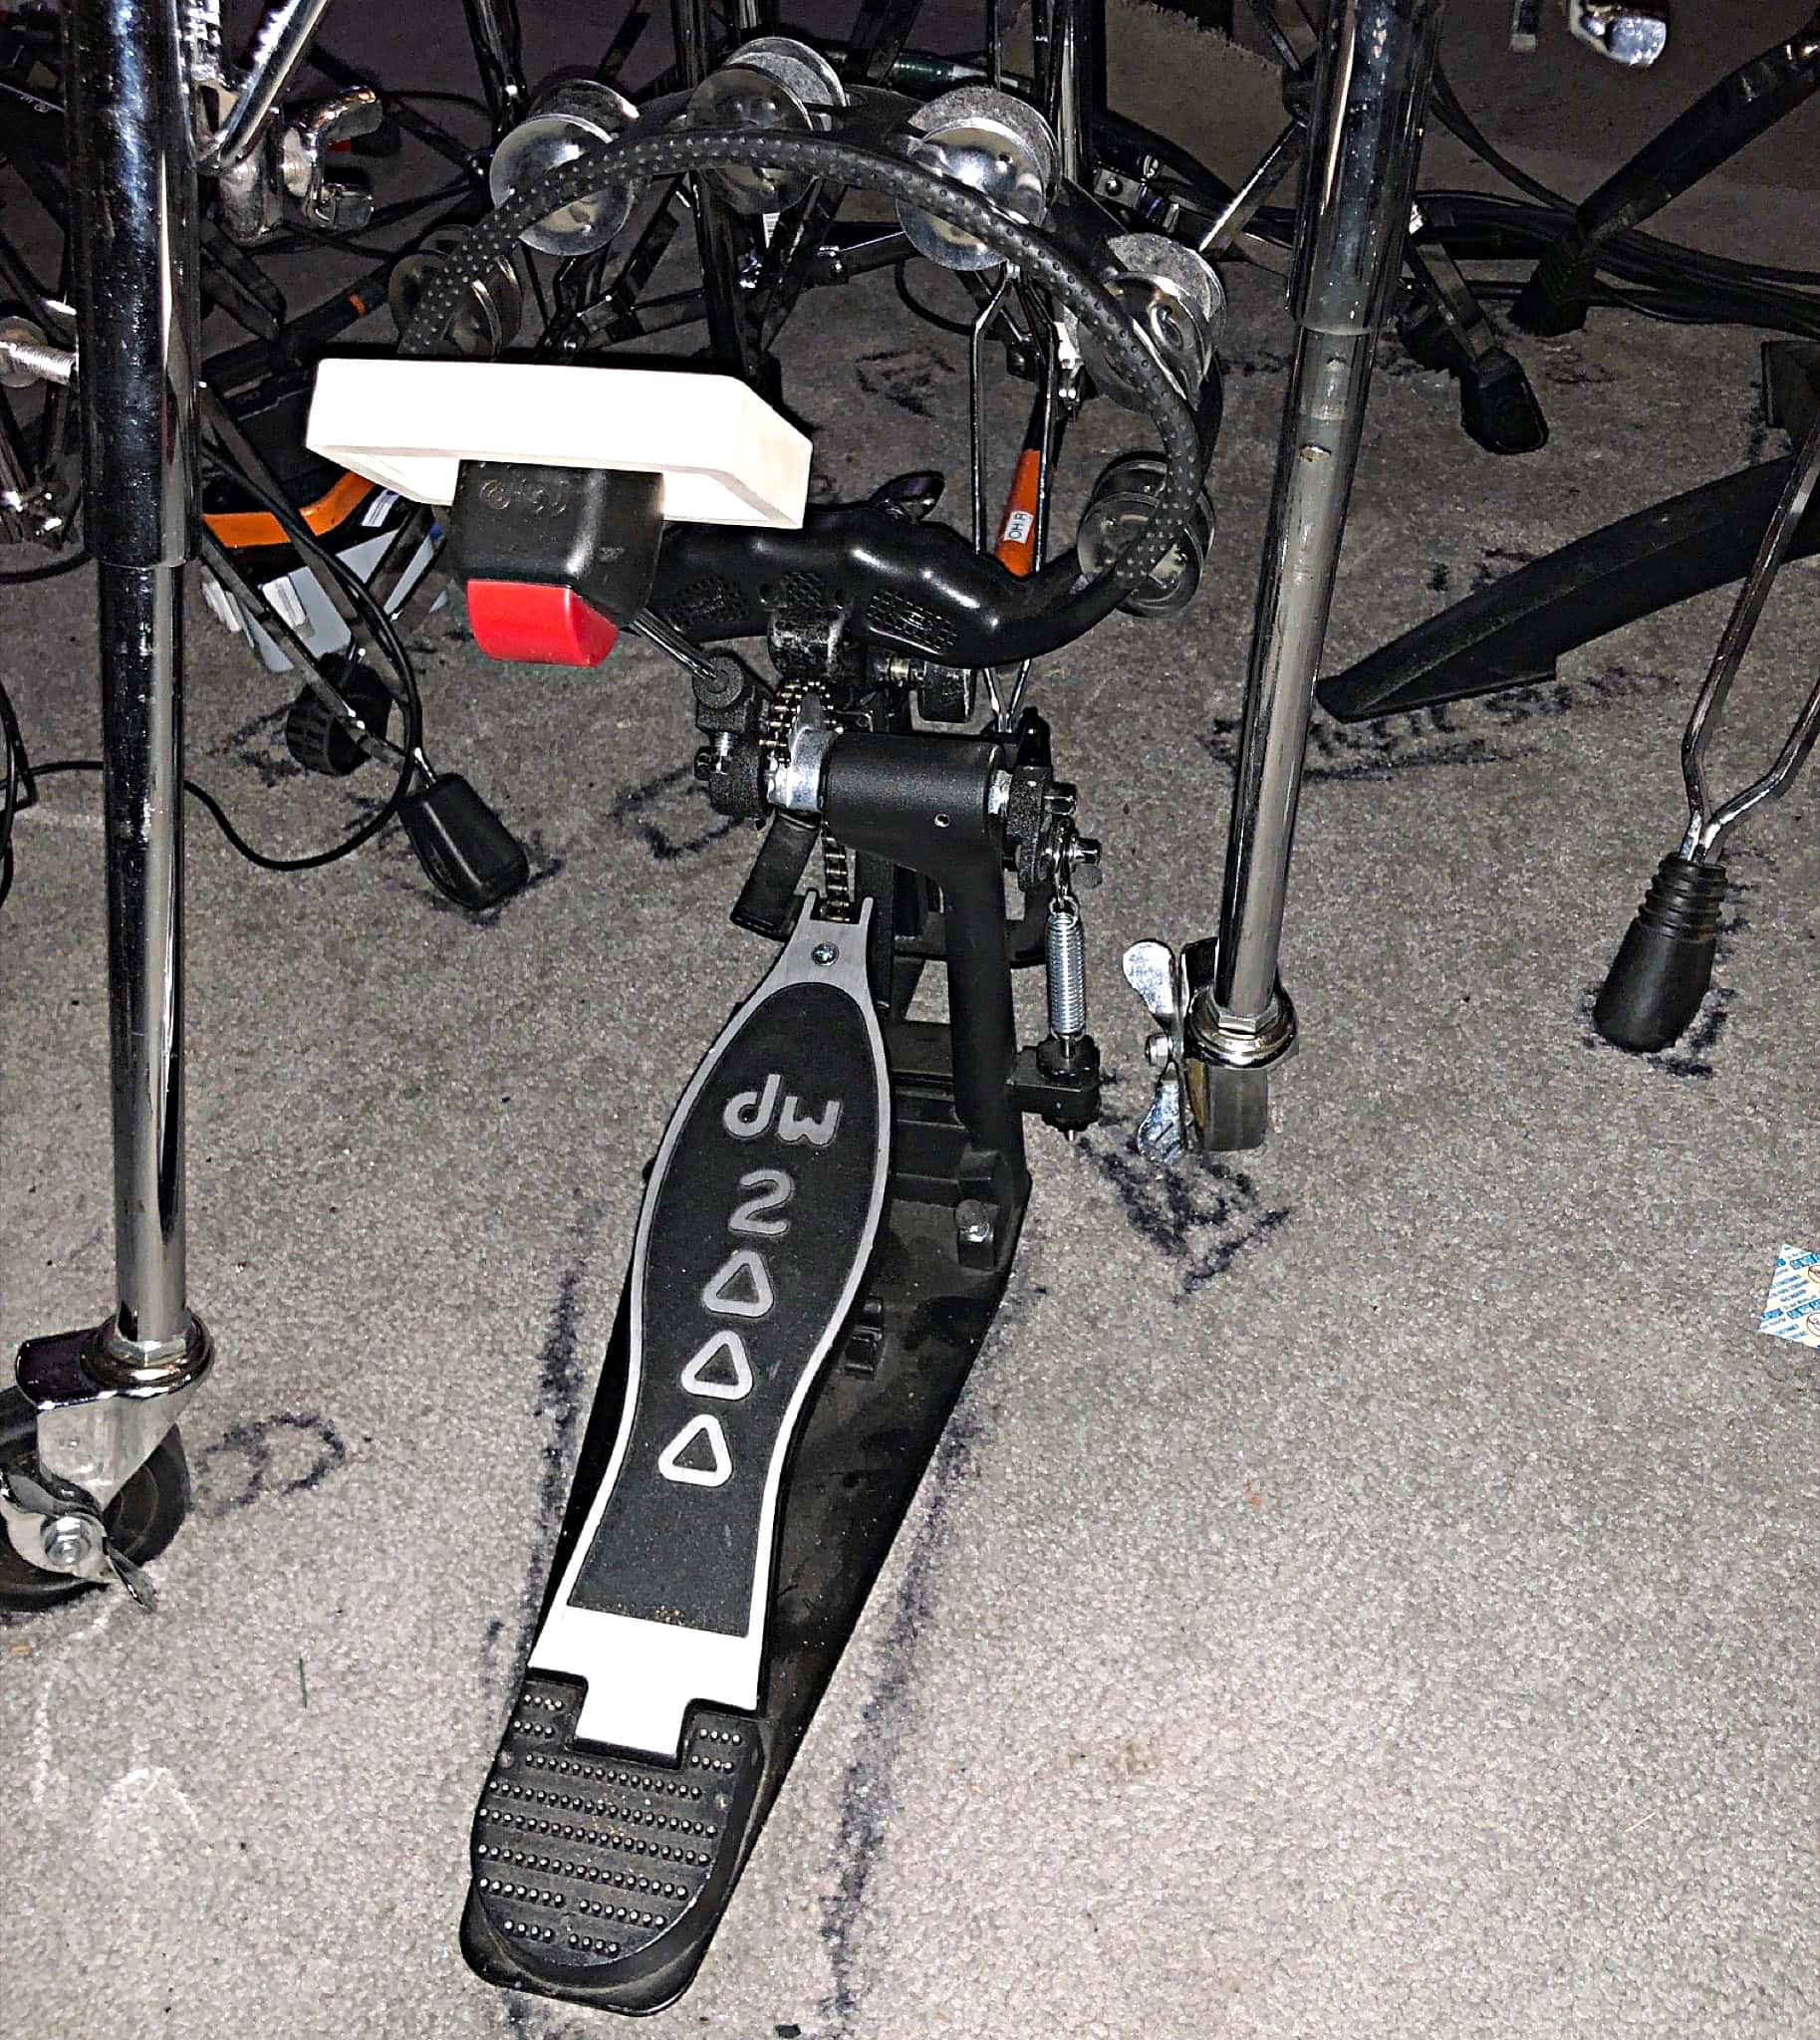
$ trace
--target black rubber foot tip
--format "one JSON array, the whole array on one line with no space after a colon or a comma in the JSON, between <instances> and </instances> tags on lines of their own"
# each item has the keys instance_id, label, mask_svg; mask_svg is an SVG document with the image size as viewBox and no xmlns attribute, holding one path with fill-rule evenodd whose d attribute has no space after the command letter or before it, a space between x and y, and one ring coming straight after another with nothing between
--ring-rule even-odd
<instances>
[{"instance_id":1,"label":"black rubber foot tip","mask_svg":"<svg viewBox=\"0 0 1820 2040\"><path fill-rule=\"evenodd\" d=\"M1726 882L1723 865L1694 863L1677 853L1663 859L1594 1005L1593 1020L1600 1034L1614 1045L1631 1053L1653 1053L1668 1047L1690 1023L1709 987Z\"/></svg>"},{"instance_id":2,"label":"black rubber foot tip","mask_svg":"<svg viewBox=\"0 0 1820 2040\"><path fill-rule=\"evenodd\" d=\"M1509 319L1520 331L1539 337L1557 337L1585 328L1595 271L1583 248L1573 239L1550 246L1510 306Z\"/></svg>"}]
</instances>

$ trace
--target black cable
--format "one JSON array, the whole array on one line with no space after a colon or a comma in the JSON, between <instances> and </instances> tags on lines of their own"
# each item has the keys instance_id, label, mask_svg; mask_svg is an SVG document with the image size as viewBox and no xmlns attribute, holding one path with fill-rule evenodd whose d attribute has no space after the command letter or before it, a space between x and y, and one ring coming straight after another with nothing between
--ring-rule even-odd
<instances>
[{"instance_id":1,"label":"black cable","mask_svg":"<svg viewBox=\"0 0 1820 2040\"><path fill-rule=\"evenodd\" d=\"M484 102L473 95L450 91L417 89L401 90L383 88L384 96L406 102L430 102L458 105L473 112L483 119L490 121L490 113Z\"/></svg>"},{"instance_id":2,"label":"black cable","mask_svg":"<svg viewBox=\"0 0 1820 2040\"><path fill-rule=\"evenodd\" d=\"M1623 242L1648 251L1673 273L1703 271L1735 282L1779 284L1805 288L1820 287L1820 271L1783 268L1772 265L1740 262L1663 239L1640 229L1632 229L1600 247L1600 257ZM1437 115L1454 135L1517 189L1544 206L1558 209L1571 220L1578 214L1575 203L1520 168L1492 144L1465 110L1438 60L1434 70L1431 96Z\"/></svg>"},{"instance_id":3,"label":"black cable","mask_svg":"<svg viewBox=\"0 0 1820 2040\"><path fill-rule=\"evenodd\" d=\"M1598 248L1599 270L1659 295L1662 301L1648 315L1680 323L1740 324L1820 339L1820 300L1789 289L1730 281L1691 281L1664 268L1630 236L1618 236ZM1572 227L1570 213L1493 194L1454 190L1424 190L1418 196L1429 217L1428 233L1461 259L1529 260L1541 255ZM1620 290L1608 301L1623 304L1627 297ZM1476 236L1478 241L1463 250L1458 243Z\"/></svg>"},{"instance_id":4,"label":"black cable","mask_svg":"<svg viewBox=\"0 0 1820 2040\"><path fill-rule=\"evenodd\" d=\"M74 572L90 564L92 556L85 546L76 555L38 567L0 574L0 587L26 586L53 580Z\"/></svg>"},{"instance_id":5,"label":"black cable","mask_svg":"<svg viewBox=\"0 0 1820 2040\"><path fill-rule=\"evenodd\" d=\"M893 266L894 288L901 303L917 318L949 334L971 339L972 323L956 321L927 308L914 294L909 285L908 270L912 257L908 256L901 259Z\"/></svg>"},{"instance_id":6,"label":"black cable","mask_svg":"<svg viewBox=\"0 0 1820 2040\"><path fill-rule=\"evenodd\" d=\"M192 789L236 849L263 870L309 870L340 860L368 842L395 817L411 789L422 741L422 704L413 664L387 611L364 580L318 542L293 505L264 486L260 479L210 445L209 454L274 517L300 556L321 576L341 589L366 620L387 661L393 666L403 697L404 723L397 774L390 793L379 811L333 850L302 859L272 859L254 850L236 831L208 794ZM212 401L226 415L225 407L205 393L204 416Z\"/></svg>"},{"instance_id":7,"label":"black cable","mask_svg":"<svg viewBox=\"0 0 1820 2040\"><path fill-rule=\"evenodd\" d=\"M297 858L275 858L259 851L239 833L216 798L187 777L182 783L185 793L201 806L236 853L259 869L276 872L296 872L318 869L342 860L371 839L395 811L390 801L341 843L327 851ZM101 759L56 760L33 768L36 778L65 774L100 773L105 769Z\"/></svg>"},{"instance_id":8,"label":"black cable","mask_svg":"<svg viewBox=\"0 0 1820 2040\"><path fill-rule=\"evenodd\" d=\"M396 201L377 210L365 228L341 234L297 225L258 244L263 256L291 254L309 247L323 246L375 260L395 261L443 222L437 221L414 233L409 240L396 246L375 244L360 238L374 229L396 224L435 205L453 200L457 211L461 201L472 196L472 186L464 180L452 180L417 198Z\"/></svg>"},{"instance_id":9,"label":"black cable","mask_svg":"<svg viewBox=\"0 0 1820 2040\"><path fill-rule=\"evenodd\" d=\"M208 451L218 468L247 490L278 523L296 550L317 573L341 588L352 604L359 608L399 680L406 715L402 747L407 757L420 746L422 738L422 707L414 667L391 619L366 582L319 542L292 505L266 487L220 447L210 446Z\"/></svg>"}]
</instances>

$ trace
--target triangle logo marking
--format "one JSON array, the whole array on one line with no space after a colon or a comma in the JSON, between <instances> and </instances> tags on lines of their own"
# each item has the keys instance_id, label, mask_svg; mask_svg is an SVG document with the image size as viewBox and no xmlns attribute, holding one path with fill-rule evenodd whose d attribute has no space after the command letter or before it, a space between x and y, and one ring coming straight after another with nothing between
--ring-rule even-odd
<instances>
[{"instance_id":1,"label":"triangle logo marking","mask_svg":"<svg viewBox=\"0 0 1820 2040\"><path fill-rule=\"evenodd\" d=\"M731 1476L732 1466L726 1443L718 1418L708 1413L692 1418L661 1453L656 1464L660 1475L674 1483L717 1488Z\"/></svg>"},{"instance_id":2,"label":"triangle logo marking","mask_svg":"<svg viewBox=\"0 0 1820 2040\"><path fill-rule=\"evenodd\" d=\"M753 1388L753 1375L744 1343L737 1332L729 1328L715 1333L688 1362L680 1376L680 1388L693 1395L732 1402L743 1400Z\"/></svg>"},{"instance_id":3,"label":"triangle logo marking","mask_svg":"<svg viewBox=\"0 0 1820 2040\"><path fill-rule=\"evenodd\" d=\"M705 1309L713 1315L753 1319L764 1318L773 1309L774 1295L768 1271L761 1256L751 1248L739 1248L734 1251L705 1287L701 1300Z\"/></svg>"}]
</instances>

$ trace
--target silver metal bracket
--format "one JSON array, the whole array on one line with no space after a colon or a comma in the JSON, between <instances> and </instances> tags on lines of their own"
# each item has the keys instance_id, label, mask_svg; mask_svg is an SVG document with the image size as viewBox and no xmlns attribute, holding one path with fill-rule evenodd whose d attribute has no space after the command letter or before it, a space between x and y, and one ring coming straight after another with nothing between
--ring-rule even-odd
<instances>
[{"instance_id":1,"label":"silver metal bracket","mask_svg":"<svg viewBox=\"0 0 1820 2040\"><path fill-rule=\"evenodd\" d=\"M120 1585L141 1611L154 1611L156 1594L146 1574L112 1543L99 1508L83 1488L19 1466L0 1467L0 1517L13 1548L28 1563L39 1569L101 1584Z\"/></svg>"},{"instance_id":2,"label":"silver metal bracket","mask_svg":"<svg viewBox=\"0 0 1820 2040\"><path fill-rule=\"evenodd\" d=\"M335 143L375 131L382 120L381 100L372 88L360 85L309 105L288 121L269 125L257 144L219 172L223 225L236 243L252 247L288 222L330 232L356 231L370 223L374 207L373 191L362 176L331 174L329 152Z\"/></svg>"},{"instance_id":3,"label":"silver metal bracket","mask_svg":"<svg viewBox=\"0 0 1820 2040\"><path fill-rule=\"evenodd\" d=\"M17 1386L37 1411L36 1462L0 1470L0 1518L15 1552L39 1569L124 1586L140 1606L150 1607L152 1596L142 1574L111 1545L103 1520L106 1510L180 1415L213 1363L212 1343L200 1320L189 1318L182 1347L167 1355L136 1353L114 1336L111 1324L24 1342L14 1363Z\"/></svg>"},{"instance_id":4,"label":"silver metal bracket","mask_svg":"<svg viewBox=\"0 0 1820 2040\"><path fill-rule=\"evenodd\" d=\"M1199 989L1190 1002L1186 1023L1186 1075L1189 1107L1203 1153L1220 1153L1260 1148L1268 1137L1270 1076L1295 1054L1298 1029L1293 1006L1279 980L1266 1013L1253 1024L1224 1013L1214 1004L1210 988Z\"/></svg>"},{"instance_id":5,"label":"silver metal bracket","mask_svg":"<svg viewBox=\"0 0 1820 2040\"><path fill-rule=\"evenodd\" d=\"M1158 1164L1171 1164L1187 1151L1214 1154L1261 1147L1267 1135L1270 1073L1288 1060L1296 1049L1296 1021L1292 1003L1279 983L1268 1011L1260 1022L1247 1025L1219 1012L1210 994L1213 943L1195 942L1178 954L1167 943L1153 938L1133 945L1124 956L1124 973L1158 1026L1147 1042L1147 1060L1157 1073L1156 1094L1134 1137L1140 1152Z\"/></svg>"},{"instance_id":6,"label":"silver metal bracket","mask_svg":"<svg viewBox=\"0 0 1820 2040\"><path fill-rule=\"evenodd\" d=\"M1565 0L1565 9L1571 34L1606 58L1629 68L1646 68L1658 62L1667 47L1670 25L1665 0Z\"/></svg>"},{"instance_id":7,"label":"silver metal bracket","mask_svg":"<svg viewBox=\"0 0 1820 2040\"><path fill-rule=\"evenodd\" d=\"M1147 1061L1156 1073L1156 1093L1133 1138L1143 1157L1162 1166L1176 1162L1195 1138L1187 1099L1185 1018L1190 995L1183 961L1169 943L1153 938L1130 945L1123 957L1123 972L1157 1026L1146 1045Z\"/></svg>"},{"instance_id":8,"label":"silver metal bracket","mask_svg":"<svg viewBox=\"0 0 1820 2040\"><path fill-rule=\"evenodd\" d=\"M212 1340L194 1315L188 1319L183 1347L170 1355L137 1356L111 1337L111 1326L32 1339L21 1345L14 1367L18 1387L37 1411L39 1466L44 1473L84 1489L103 1510L145 1460L180 1413L213 1362Z\"/></svg>"}]
</instances>

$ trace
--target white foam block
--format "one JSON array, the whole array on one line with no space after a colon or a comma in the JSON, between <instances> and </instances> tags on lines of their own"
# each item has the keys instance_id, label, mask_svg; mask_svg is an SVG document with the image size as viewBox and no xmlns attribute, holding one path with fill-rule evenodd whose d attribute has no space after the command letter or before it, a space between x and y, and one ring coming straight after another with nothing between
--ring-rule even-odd
<instances>
[{"instance_id":1,"label":"white foam block","mask_svg":"<svg viewBox=\"0 0 1820 2040\"><path fill-rule=\"evenodd\" d=\"M310 449L415 501L444 505L453 499L460 461L478 460L660 473L664 478L664 517L673 521L795 528L803 521L812 443L742 382L723 375L615 367L334 357L319 365L306 438Z\"/></svg>"}]
</instances>

